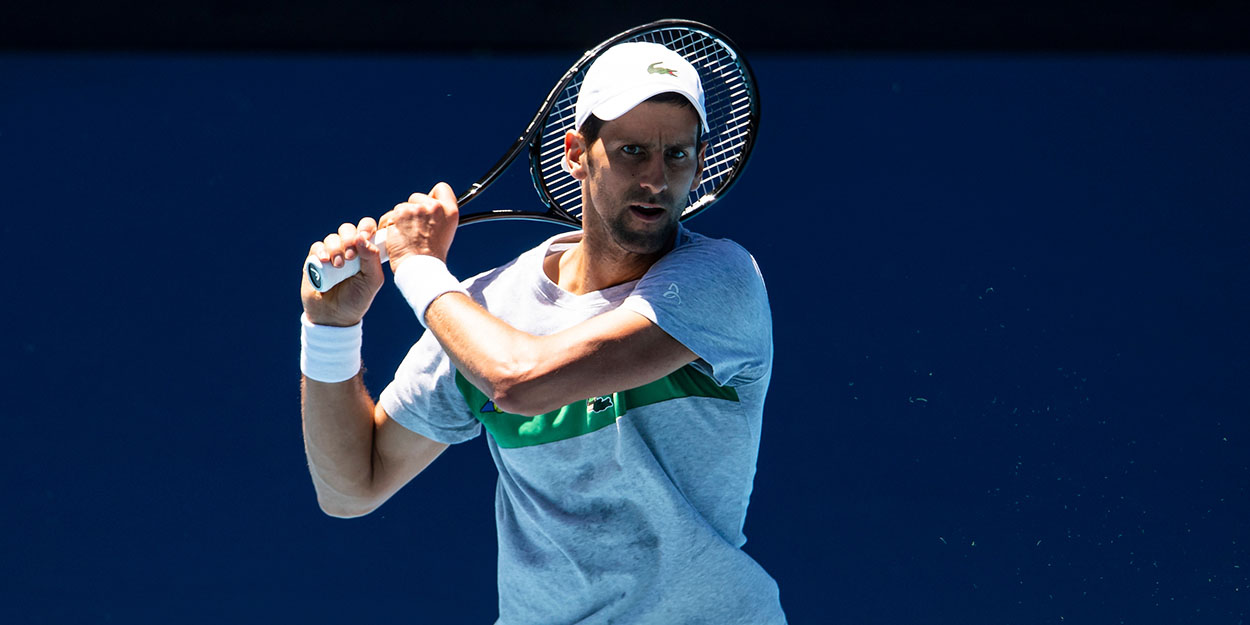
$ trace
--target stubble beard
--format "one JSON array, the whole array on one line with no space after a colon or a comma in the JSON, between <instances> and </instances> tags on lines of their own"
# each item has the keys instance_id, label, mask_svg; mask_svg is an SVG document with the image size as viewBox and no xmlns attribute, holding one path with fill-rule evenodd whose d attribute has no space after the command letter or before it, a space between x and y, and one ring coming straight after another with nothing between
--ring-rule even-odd
<instances>
[{"instance_id":1,"label":"stubble beard","mask_svg":"<svg viewBox=\"0 0 1250 625\"><path fill-rule=\"evenodd\" d=\"M624 250L633 254L652 255L664 252L672 245L678 225L677 220L672 218L673 213L680 214L681 210L669 197L651 197L646 199L640 198L625 203L626 208L616 213L605 225L612 239ZM635 204L659 204L664 206L666 212L663 227L640 229L631 227L632 211L629 207Z\"/></svg>"}]
</instances>

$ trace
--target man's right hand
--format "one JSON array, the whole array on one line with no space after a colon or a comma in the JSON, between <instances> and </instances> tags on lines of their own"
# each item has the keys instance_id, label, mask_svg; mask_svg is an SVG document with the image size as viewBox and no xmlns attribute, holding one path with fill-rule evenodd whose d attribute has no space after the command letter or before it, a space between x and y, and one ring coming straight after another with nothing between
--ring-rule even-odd
<instances>
[{"instance_id":1,"label":"man's right hand","mask_svg":"<svg viewBox=\"0 0 1250 625\"><path fill-rule=\"evenodd\" d=\"M366 217L356 225L345 223L341 225L337 233L330 234L324 240L313 243L308 253L323 262L340 268L346 260L359 257L360 261L360 272L337 285L325 293L319 293L312 287L307 275L303 276L301 291L302 302L309 321L315 324L346 327L360 322L384 282L378 249L371 241L378 225L373 218Z\"/></svg>"}]
</instances>

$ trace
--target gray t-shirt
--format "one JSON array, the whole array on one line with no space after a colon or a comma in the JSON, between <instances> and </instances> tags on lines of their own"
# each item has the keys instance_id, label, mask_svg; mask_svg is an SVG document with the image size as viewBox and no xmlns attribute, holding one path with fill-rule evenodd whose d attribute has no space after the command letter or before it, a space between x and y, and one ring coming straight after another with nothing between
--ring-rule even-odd
<instances>
[{"instance_id":1,"label":"gray t-shirt","mask_svg":"<svg viewBox=\"0 0 1250 625\"><path fill-rule=\"evenodd\" d=\"M379 400L389 415L406 428L443 443L464 442L487 430L488 445L499 472L496 497L500 625L584 623L645 623L772 624L785 622L775 581L741 549L746 540L742 530L754 478L764 400L772 367L771 318L764 283L750 254L733 242L705 237L681 228L676 246L639 280L577 297L557 287L543 272L543 258L572 246L582 234L570 233L554 237L510 263L463 282L471 296L493 314L517 329L537 335L550 334L617 307L641 313L694 352L699 360L649 385L572 404L552 413L530 417L504 413L459 374L428 331L411 350Z\"/></svg>"}]
</instances>

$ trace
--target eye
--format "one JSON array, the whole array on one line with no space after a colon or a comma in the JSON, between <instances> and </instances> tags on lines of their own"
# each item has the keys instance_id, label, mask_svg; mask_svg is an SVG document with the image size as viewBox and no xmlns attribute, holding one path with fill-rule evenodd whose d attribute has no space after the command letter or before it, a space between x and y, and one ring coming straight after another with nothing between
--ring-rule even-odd
<instances>
[{"instance_id":1,"label":"eye","mask_svg":"<svg viewBox=\"0 0 1250 625\"><path fill-rule=\"evenodd\" d=\"M622 152L629 155L640 155L643 151L641 146L630 144L632 145L626 145L621 148Z\"/></svg>"},{"instance_id":2,"label":"eye","mask_svg":"<svg viewBox=\"0 0 1250 625\"><path fill-rule=\"evenodd\" d=\"M676 159L682 159L686 158L688 154L686 150L681 148L673 148L668 151L669 158Z\"/></svg>"}]
</instances>

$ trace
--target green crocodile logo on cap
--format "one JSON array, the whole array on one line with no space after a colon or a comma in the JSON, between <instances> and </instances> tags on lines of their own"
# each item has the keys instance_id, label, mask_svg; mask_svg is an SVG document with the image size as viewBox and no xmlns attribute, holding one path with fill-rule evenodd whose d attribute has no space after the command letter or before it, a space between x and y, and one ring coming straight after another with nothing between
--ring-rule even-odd
<instances>
[{"instance_id":1,"label":"green crocodile logo on cap","mask_svg":"<svg viewBox=\"0 0 1250 625\"><path fill-rule=\"evenodd\" d=\"M648 73L655 74L665 74L677 77L677 71L660 66L660 62L655 62L648 66Z\"/></svg>"}]
</instances>

